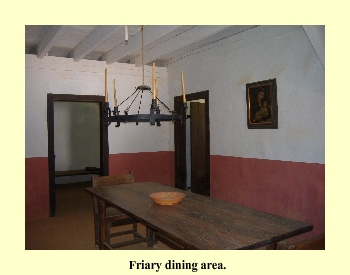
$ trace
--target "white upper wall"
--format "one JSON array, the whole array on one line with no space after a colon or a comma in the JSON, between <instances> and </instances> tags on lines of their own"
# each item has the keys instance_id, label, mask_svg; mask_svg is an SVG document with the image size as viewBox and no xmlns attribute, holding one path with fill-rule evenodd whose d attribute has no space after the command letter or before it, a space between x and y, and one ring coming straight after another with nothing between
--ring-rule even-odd
<instances>
[{"instance_id":1,"label":"white upper wall","mask_svg":"<svg viewBox=\"0 0 350 275\"><path fill-rule=\"evenodd\" d=\"M187 93L209 90L210 112L210 149L212 155L317 163L325 163L325 69L303 28L299 26L260 26L263 36L255 28L234 37L225 39L206 47L199 52L168 65L168 70L164 68L157 68L160 98L173 109L173 97L181 94L181 83L180 70L184 71L185 84ZM26 157L47 157L47 132L46 109L47 93L58 93L104 95L104 69L108 67L108 87L110 103L113 107L113 78L116 77L118 102L131 94L137 86L141 85L142 69L129 64L118 64L106 65L105 62L82 60L78 62L66 58L46 57L39 59L33 55L26 55ZM147 123L133 124L122 124L120 128L109 126L109 146L111 154L119 153L148 152L174 150L173 127L172 122L164 122L161 127L151 126ZM278 118L279 129L247 129L246 83L277 78ZM145 85L151 85L151 68L146 66Z\"/></svg>"},{"instance_id":2,"label":"white upper wall","mask_svg":"<svg viewBox=\"0 0 350 275\"><path fill-rule=\"evenodd\" d=\"M264 32L264 37L252 29L239 36L226 39L212 45L205 50L192 55L168 65L169 89L171 99L181 93L181 85L180 70L184 72L186 92L193 93L209 89L210 115L210 155L217 155L314 163L325 163L325 70L322 63L301 26L267 26L259 28ZM278 117L278 129L247 129L246 83L266 80L274 78L277 80ZM173 140L172 131L168 139Z\"/></svg>"},{"instance_id":3,"label":"white upper wall","mask_svg":"<svg viewBox=\"0 0 350 275\"><path fill-rule=\"evenodd\" d=\"M25 158L48 156L47 115L47 93L60 94L91 95L104 95L105 87L105 68L107 68L107 82L110 106L114 108L113 97L113 79L116 79L117 98L119 103L134 92L136 87L142 84L142 67L135 67L134 65L117 63L107 66L105 62L84 60L76 62L69 58L60 58L47 56L39 60L35 55L25 55L25 66L25 146ZM169 142L168 137L171 124L164 122L160 128L146 123L141 123L137 126L133 124L123 124L118 128L114 127L114 123L109 126L109 150L110 154L120 153L169 151ZM167 105L169 100L167 88L167 70L163 68L156 68L156 76L158 80L159 96ZM140 112L149 112L151 100L151 94L143 95L142 105L144 109ZM152 68L145 65L145 85L151 86ZM130 110L130 114L137 111L140 99L137 99ZM124 111L127 106L128 101L121 106L120 110Z\"/></svg>"}]
</instances>

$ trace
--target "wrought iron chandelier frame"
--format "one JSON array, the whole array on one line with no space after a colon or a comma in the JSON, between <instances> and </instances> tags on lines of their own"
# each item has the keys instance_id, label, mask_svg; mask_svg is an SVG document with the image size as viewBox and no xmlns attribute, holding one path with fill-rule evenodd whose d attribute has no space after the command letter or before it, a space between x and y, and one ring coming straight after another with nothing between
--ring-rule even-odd
<instances>
[{"instance_id":1,"label":"wrought iron chandelier frame","mask_svg":"<svg viewBox=\"0 0 350 275\"><path fill-rule=\"evenodd\" d=\"M156 86L155 71L155 64L153 63L152 79L154 91L152 91L150 87L144 84L144 47L143 30L143 26L141 26L142 38L142 76L143 84L137 87L135 91L120 104L118 106L116 103L116 90L114 90L115 102L115 106L112 111L109 106L107 88L107 68L105 71L105 94L106 100L104 108L104 112L106 119L107 125L109 125L113 122L116 122L116 127L119 127L121 122L125 123L130 122L135 122L137 126L141 122L148 122L152 125L160 126L162 121L172 121L174 122L181 121L182 124L185 124L186 116L187 105L185 95L185 90L184 85L183 74L181 71L182 81L183 105L181 109L181 116L172 110L163 102L158 98L158 91ZM137 114L129 114L129 109L141 91L141 99L144 91L149 91L152 95L152 100L149 114L139 114L139 110ZM132 101L130 105L124 111L124 115L120 114L119 106L121 105L133 96L136 92L137 93L135 97ZM159 101L171 114L160 114ZM139 108L140 111L140 105Z\"/></svg>"},{"instance_id":2,"label":"wrought iron chandelier frame","mask_svg":"<svg viewBox=\"0 0 350 275\"><path fill-rule=\"evenodd\" d=\"M113 112L109 107L109 103L105 101L105 110L107 125L109 125L113 122L117 122L116 127L120 127L120 123L135 122L137 126L141 122L148 122L153 125L161 126L161 121L174 121L172 122L180 121L184 124L183 118L187 118L186 117L187 102L184 102L181 113L185 113L183 115L179 115L174 111L172 110L163 102L156 96L156 99L153 98L152 101L149 114L139 114L141 113L133 114L129 114L129 110L131 106L135 100L138 94L136 96L130 105L124 111L124 115L120 115L119 106L120 106L136 93L142 92L146 90L153 94L150 87L145 85L142 85L137 87L134 93L132 94L120 104L114 107ZM158 100L171 114L161 114L159 106L157 103Z\"/></svg>"}]
</instances>

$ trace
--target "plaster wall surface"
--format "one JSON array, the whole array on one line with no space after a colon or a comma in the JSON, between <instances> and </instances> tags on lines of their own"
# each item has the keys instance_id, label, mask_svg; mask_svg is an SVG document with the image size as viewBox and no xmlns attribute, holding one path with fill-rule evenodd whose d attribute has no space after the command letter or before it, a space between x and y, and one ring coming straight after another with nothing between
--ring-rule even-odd
<instances>
[{"instance_id":1,"label":"plaster wall surface","mask_svg":"<svg viewBox=\"0 0 350 275\"><path fill-rule=\"evenodd\" d=\"M262 39L254 28L249 30L234 38L227 38L220 43L216 43L211 47L168 65L169 85L170 98L178 95L181 90L180 70L184 71L186 93L193 93L209 89L210 115L210 147L211 155L233 156L240 157L325 164L325 71L323 66L302 27L298 26L262 26L262 31L268 33ZM278 129L247 129L246 84L274 78L277 82L278 118ZM173 139L171 131L169 139Z\"/></svg>"},{"instance_id":2,"label":"plaster wall surface","mask_svg":"<svg viewBox=\"0 0 350 275\"><path fill-rule=\"evenodd\" d=\"M107 68L107 87L110 106L114 107L113 91L114 91L113 78L116 82L117 100L119 104L134 92L136 87L142 84L142 68L133 65L117 63L109 65L101 61L82 60L78 63L68 58L60 58L47 56L39 60L35 55L25 55L25 66L25 137L25 158L47 156L47 93L60 94L91 95L105 95L105 68ZM170 128L170 123L163 123L162 127L152 126L146 123L137 125L132 124L123 124L118 129L112 124L109 128L109 149L111 154L130 152L140 152L169 151L169 145L168 132ZM169 106L169 98L167 88L167 70L163 68L156 68L156 76L158 80L159 97ZM143 95L140 113L150 113L151 93ZM151 87L152 68L145 65L145 77L144 84ZM140 100L139 96L130 109L130 114L137 113ZM123 112L132 102L128 101L120 106L119 110Z\"/></svg>"}]
</instances>

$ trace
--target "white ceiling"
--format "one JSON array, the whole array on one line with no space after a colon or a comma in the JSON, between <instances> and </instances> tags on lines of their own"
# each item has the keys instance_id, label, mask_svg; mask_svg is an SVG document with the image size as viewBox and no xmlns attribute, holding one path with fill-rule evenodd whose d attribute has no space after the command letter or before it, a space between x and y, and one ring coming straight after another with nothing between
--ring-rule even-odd
<instances>
[{"instance_id":1,"label":"white ceiling","mask_svg":"<svg viewBox=\"0 0 350 275\"><path fill-rule=\"evenodd\" d=\"M144 26L143 37L140 26L102 25L64 25L58 26L50 25L25 25L25 54L34 54L43 59L45 55L71 58L77 62L83 59L106 61L107 65L116 62L135 64L137 66L142 66L142 36L144 48L143 53L145 65L151 65L153 61L158 66L165 66L185 57L203 50L209 45L222 40L238 41L250 37L252 32L261 39L269 36L268 28L274 28L273 26L221 25L150 25ZM302 26L305 32L324 66L325 30L324 26ZM294 26L285 26L286 30ZM234 36L240 39L230 39Z\"/></svg>"},{"instance_id":2,"label":"white ceiling","mask_svg":"<svg viewBox=\"0 0 350 275\"><path fill-rule=\"evenodd\" d=\"M35 25L25 25L25 54L35 54L39 58L43 58L47 55L52 56L72 58L77 62L83 59L106 61L107 65L115 62L130 63L138 66L142 66L142 37L141 26L101 25L102 26L90 25L65 25L61 26ZM166 25L161 26L156 25L143 26L144 64L148 65L155 62L157 66L164 66L193 53L210 44L238 34L258 26L200 25L180 25L176 26Z\"/></svg>"}]
</instances>

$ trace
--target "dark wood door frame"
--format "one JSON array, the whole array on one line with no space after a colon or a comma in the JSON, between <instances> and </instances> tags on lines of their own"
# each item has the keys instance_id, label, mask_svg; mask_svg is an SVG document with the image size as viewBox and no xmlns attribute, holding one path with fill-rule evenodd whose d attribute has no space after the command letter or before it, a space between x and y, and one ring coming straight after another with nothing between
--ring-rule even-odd
<instances>
[{"instance_id":1,"label":"dark wood door frame","mask_svg":"<svg viewBox=\"0 0 350 275\"><path fill-rule=\"evenodd\" d=\"M50 217L54 217L56 213L56 205L55 182L55 166L54 143L54 101L82 102L92 102L99 103L100 111L100 163L101 175L109 175L109 159L108 136L108 129L103 111L105 99L105 96L87 95L57 94L47 94L47 117L48 139L48 158L49 180L49 197L50 213Z\"/></svg>"},{"instance_id":2,"label":"dark wood door frame","mask_svg":"<svg viewBox=\"0 0 350 275\"><path fill-rule=\"evenodd\" d=\"M181 122L176 122L178 123L174 123L174 129L175 163L175 187L186 191L186 180L187 176L186 165L186 124L182 124ZM210 137L209 104L209 90L190 94L185 95L188 102L194 100L205 99L205 127L206 143L203 147L205 151L205 161L206 168L205 177L205 195L210 197ZM176 113L181 113L182 101L182 96L175 96L174 99L174 109Z\"/></svg>"},{"instance_id":3,"label":"dark wood door frame","mask_svg":"<svg viewBox=\"0 0 350 275\"><path fill-rule=\"evenodd\" d=\"M186 127L190 129L189 133L190 137L190 150L186 149L187 153L186 154L190 153L191 164L190 162L191 177L190 181L191 183L190 190L194 193L203 195L207 195L208 191L204 183L206 182L205 176L206 168L205 158L206 150L203 150L203 145L207 144L206 143L205 126L205 104L198 101L189 101L190 109L190 116L189 123L190 127ZM185 137L188 137L187 133ZM188 163L186 167L189 167Z\"/></svg>"}]
</instances>

